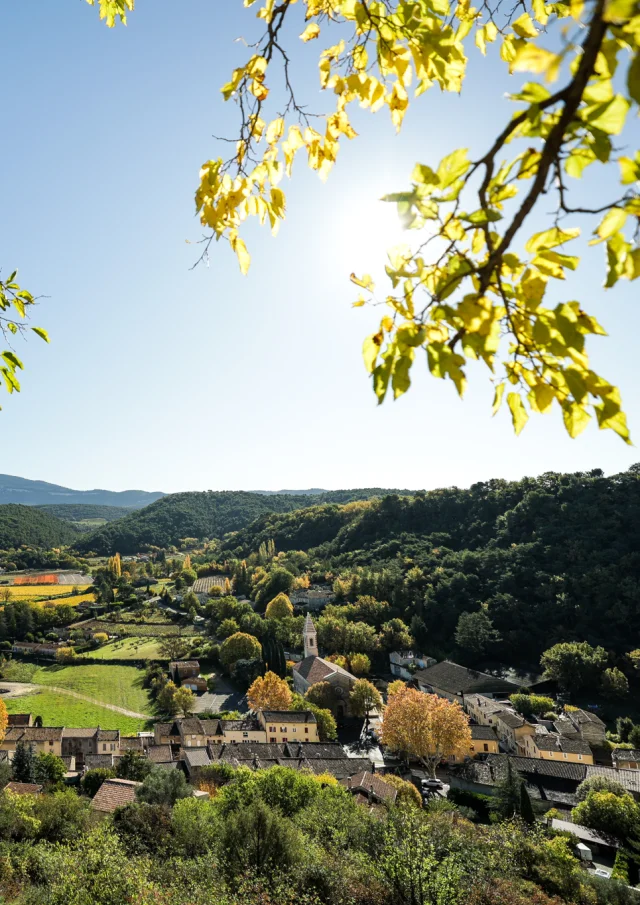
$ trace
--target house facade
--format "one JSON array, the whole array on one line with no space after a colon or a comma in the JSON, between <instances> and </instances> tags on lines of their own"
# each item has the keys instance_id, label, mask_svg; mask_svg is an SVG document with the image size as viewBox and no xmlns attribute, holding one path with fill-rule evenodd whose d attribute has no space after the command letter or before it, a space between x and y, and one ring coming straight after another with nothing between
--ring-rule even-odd
<instances>
[{"instance_id":1,"label":"house facade","mask_svg":"<svg viewBox=\"0 0 640 905\"><path fill-rule=\"evenodd\" d=\"M318 742L319 738L316 718L314 714L308 711L258 711L258 718L259 724L266 734L266 739L269 743L304 742Z\"/></svg>"},{"instance_id":2,"label":"house facade","mask_svg":"<svg viewBox=\"0 0 640 905\"><path fill-rule=\"evenodd\" d=\"M4 738L0 743L0 751L8 751L9 759L13 758L17 745L21 742L26 745L31 745L35 753L51 753L57 756L62 756L62 747L63 727L31 727L9 727L6 732Z\"/></svg>"},{"instance_id":3,"label":"house facade","mask_svg":"<svg viewBox=\"0 0 640 905\"><path fill-rule=\"evenodd\" d=\"M524 756L546 760L561 761L586 765L594 763L593 753L588 743L580 738L569 738L558 733L545 731L537 731L533 735L529 735L524 738Z\"/></svg>"},{"instance_id":4,"label":"house facade","mask_svg":"<svg viewBox=\"0 0 640 905\"><path fill-rule=\"evenodd\" d=\"M389 654L390 666L390 670L393 675L404 680L408 681L413 678L414 672L418 669L425 669L438 663L434 658L421 655L410 650L403 651L394 651Z\"/></svg>"}]
</instances>

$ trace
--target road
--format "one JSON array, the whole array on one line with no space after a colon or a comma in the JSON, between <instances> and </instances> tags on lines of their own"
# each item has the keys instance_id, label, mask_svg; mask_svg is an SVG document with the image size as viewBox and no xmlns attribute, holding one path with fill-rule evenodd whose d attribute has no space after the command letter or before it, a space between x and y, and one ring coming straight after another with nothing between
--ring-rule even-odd
<instances>
[{"instance_id":1,"label":"road","mask_svg":"<svg viewBox=\"0 0 640 905\"><path fill-rule=\"evenodd\" d=\"M242 713L247 711L246 696L236 688L222 675L216 673L216 689L214 693L207 692L197 695L194 710L196 714L206 711L211 711L216 713L224 711L238 711Z\"/></svg>"},{"instance_id":2,"label":"road","mask_svg":"<svg viewBox=\"0 0 640 905\"><path fill-rule=\"evenodd\" d=\"M106 709L128 717L146 720L152 719L150 715L132 711L82 694L62 687L29 683L6 682L0 679L0 689L2 697L13 698L45 691L59 693Z\"/></svg>"}]
</instances>

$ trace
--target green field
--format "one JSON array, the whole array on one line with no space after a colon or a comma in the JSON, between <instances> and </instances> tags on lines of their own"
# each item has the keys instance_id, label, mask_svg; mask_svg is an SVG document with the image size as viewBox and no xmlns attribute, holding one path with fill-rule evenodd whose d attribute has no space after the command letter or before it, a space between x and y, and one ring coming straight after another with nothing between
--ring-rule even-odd
<instances>
[{"instance_id":1,"label":"green field","mask_svg":"<svg viewBox=\"0 0 640 905\"><path fill-rule=\"evenodd\" d=\"M148 727L145 721L127 717L116 712L75 699L62 694L50 692L41 692L18 697L3 699L9 713L20 712L29 712L42 717L45 726L63 726L77 728L99 726L105 729L120 729L122 734L133 734Z\"/></svg>"},{"instance_id":2,"label":"green field","mask_svg":"<svg viewBox=\"0 0 640 905\"><path fill-rule=\"evenodd\" d=\"M31 680L35 684L56 686L72 690L102 702L118 706L139 713L152 714L152 704L147 691L142 688L143 672L131 666L112 665L106 664L54 665L38 668Z\"/></svg>"},{"instance_id":3,"label":"green field","mask_svg":"<svg viewBox=\"0 0 640 905\"><path fill-rule=\"evenodd\" d=\"M158 642L151 640L142 640L144 638L128 637L107 644L98 649L84 653L83 657L101 661L128 659L133 660L148 660L161 658Z\"/></svg>"}]
</instances>

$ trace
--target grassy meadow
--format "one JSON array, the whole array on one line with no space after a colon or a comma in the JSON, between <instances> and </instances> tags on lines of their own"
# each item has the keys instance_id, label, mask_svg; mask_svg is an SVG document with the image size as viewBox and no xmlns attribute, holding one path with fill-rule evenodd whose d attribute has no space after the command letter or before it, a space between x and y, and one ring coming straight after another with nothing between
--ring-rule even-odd
<instances>
[{"instance_id":1,"label":"grassy meadow","mask_svg":"<svg viewBox=\"0 0 640 905\"><path fill-rule=\"evenodd\" d=\"M43 691L23 696L3 699L9 713L31 712L42 717L45 726L62 726L78 728L98 726L105 729L120 729L122 734L133 734L148 727L146 721L128 717L102 707L90 704L59 693Z\"/></svg>"},{"instance_id":2,"label":"grassy meadow","mask_svg":"<svg viewBox=\"0 0 640 905\"><path fill-rule=\"evenodd\" d=\"M106 703L144 714L152 714L152 705L147 690L142 687L143 672L134 667L96 663L96 664L62 665L54 664L36 669L30 681L34 684L56 686L68 689Z\"/></svg>"},{"instance_id":3,"label":"grassy meadow","mask_svg":"<svg viewBox=\"0 0 640 905\"><path fill-rule=\"evenodd\" d=\"M132 636L108 643L96 650L86 652L82 655L93 660L103 661L128 659L133 660L149 660L161 658L158 641Z\"/></svg>"}]
</instances>

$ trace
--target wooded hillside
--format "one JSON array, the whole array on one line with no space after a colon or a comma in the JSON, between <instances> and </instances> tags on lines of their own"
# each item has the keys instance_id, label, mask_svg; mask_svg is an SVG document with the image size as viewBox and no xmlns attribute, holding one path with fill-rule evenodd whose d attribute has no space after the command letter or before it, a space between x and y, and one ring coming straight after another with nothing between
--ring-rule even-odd
<instances>
[{"instance_id":1,"label":"wooded hillside","mask_svg":"<svg viewBox=\"0 0 640 905\"><path fill-rule=\"evenodd\" d=\"M46 548L56 547L71 544L78 538L78 532L72 525L34 507L15 504L0 505L0 549L16 548L25 545Z\"/></svg>"}]
</instances>

